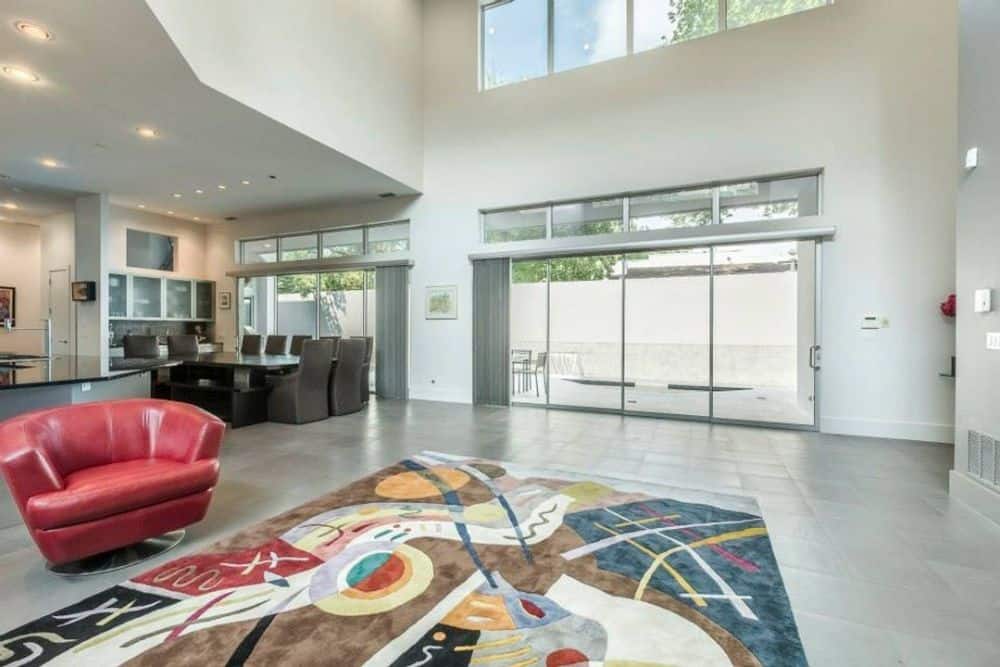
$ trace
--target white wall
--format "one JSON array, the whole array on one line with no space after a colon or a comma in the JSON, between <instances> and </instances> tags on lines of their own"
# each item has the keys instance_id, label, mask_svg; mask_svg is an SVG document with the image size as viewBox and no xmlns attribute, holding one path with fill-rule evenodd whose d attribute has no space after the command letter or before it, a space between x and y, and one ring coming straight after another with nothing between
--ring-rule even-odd
<instances>
[{"instance_id":1,"label":"white wall","mask_svg":"<svg viewBox=\"0 0 1000 667\"><path fill-rule=\"evenodd\" d=\"M118 206L111 206L110 221L107 232L108 236L108 261L110 271L125 271L155 275L174 275L186 278L203 278L207 277L206 260L207 225L197 223L149 212L135 210ZM169 272L130 268L126 266L126 246L127 229L135 229L177 237L174 272Z\"/></svg>"},{"instance_id":2,"label":"white wall","mask_svg":"<svg viewBox=\"0 0 1000 667\"><path fill-rule=\"evenodd\" d=\"M202 82L268 116L417 190L421 189L422 173L421 0L297 0L291 4L285 0L214 0L210 2L178 2L174 0L146 0L148 4Z\"/></svg>"},{"instance_id":3,"label":"white wall","mask_svg":"<svg viewBox=\"0 0 1000 667\"><path fill-rule=\"evenodd\" d=\"M40 312L47 315L49 307L48 279L50 271L68 268L68 280L74 280L75 242L75 215L71 211L49 217L40 223L40 243L41 247L40 266ZM67 324L68 346L64 349L75 350L75 315L78 305L72 303L69 310L70 319Z\"/></svg>"},{"instance_id":4,"label":"white wall","mask_svg":"<svg viewBox=\"0 0 1000 667\"><path fill-rule=\"evenodd\" d=\"M835 5L699 40L481 93L477 86L477 3L467 0L432 0L424 3L424 128L423 197L361 206L264 216L210 228L207 262L217 281L232 262L235 237L406 217L412 220L411 397L470 402L472 370L471 269L467 253L478 249L479 209L816 168L825 168L824 214L819 222L838 227L837 240L824 246L822 268L824 369L822 373L821 425L824 431L951 441L954 410L952 385L938 376L954 350L952 325L938 316L937 303L953 289L956 131L956 7L940 0L839 0ZM425 320L422 303L426 285L459 285L459 320ZM870 335L860 332L859 319L870 311L889 317L890 327ZM232 336L234 311L219 312L220 334Z\"/></svg>"},{"instance_id":5,"label":"white wall","mask_svg":"<svg viewBox=\"0 0 1000 667\"><path fill-rule=\"evenodd\" d=\"M17 327L38 329L41 325L41 320L44 316L41 307L42 284L39 268L41 261L41 232L38 226L18 223L0 222L0 286L14 287L16 291L15 315ZM43 337L40 333L25 332L21 333L13 332L8 334L0 327L0 351L30 354L43 352Z\"/></svg>"},{"instance_id":6,"label":"white wall","mask_svg":"<svg viewBox=\"0 0 1000 667\"><path fill-rule=\"evenodd\" d=\"M477 209L819 167L825 168L824 223L838 226L838 236L823 252L823 367L822 426L825 431L950 440L953 420L952 385L938 376L953 352L953 329L937 313L937 302L953 288L956 128L956 7L940 0L839 0L833 6L683 44L482 93L477 90L477 3L459 0L425 2L425 132L424 194L414 218L414 291L419 294L427 284L460 284L460 313L470 314L471 269L465 255L477 245ZM418 307L413 315L412 396L469 399L471 392L471 322L467 315L456 321L424 321ZM891 327L868 337L859 330L859 320L867 311L886 315Z\"/></svg>"},{"instance_id":7,"label":"white wall","mask_svg":"<svg viewBox=\"0 0 1000 667\"><path fill-rule=\"evenodd\" d=\"M994 0L961 0L961 45L960 146L964 149L976 146L980 149L981 165L973 171L963 173L959 190L958 221L957 403L955 468L951 476L951 493L1000 524L1000 493L968 478L968 430L974 430L1000 439L1000 412L997 408L1000 394L1000 352L987 350L985 346L986 333L1000 331L1000 227L996 216L1000 200L1000 172L997 168L1000 142L997 120L1000 115L1000 81L997 73L1000 66L1000 5ZM974 313L971 307L975 289L992 288L994 305L991 313Z\"/></svg>"}]
</instances>

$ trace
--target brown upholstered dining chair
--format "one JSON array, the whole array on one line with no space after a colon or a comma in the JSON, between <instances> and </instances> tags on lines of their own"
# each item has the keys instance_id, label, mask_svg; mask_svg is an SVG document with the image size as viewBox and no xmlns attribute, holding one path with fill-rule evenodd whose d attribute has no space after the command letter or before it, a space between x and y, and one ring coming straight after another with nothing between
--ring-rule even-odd
<instances>
[{"instance_id":1,"label":"brown upholstered dining chair","mask_svg":"<svg viewBox=\"0 0 1000 667\"><path fill-rule=\"evenodd\" d=\"M264 352L268 355L286 355L288 352L288 337L285 335L269 335L267 339Z\"/></svg>"},{"instance_id":2,"label":"brown upholstered dining chair","mask_svg":"<svg viewBox=\"0 0 1000 667\"><path fill-rule=\"evenodd\" d=\"M123 337L124 355L125 358L156 358L160 356L160 352L157 337L150 335L134 335L130 334Z\"/></svg>"},{"instance_id":3,"label":"brown upholstered dining chair","mask_svg":"<svg viewBox=\"0 0 1000 667\"><path fill-rule=\"evenodd\" d=\"M241 344L240 353L245 355L260 356L262 353L262 336L255 334L244 334Z\"/></svg>"},{"instance_id":4,"label":"brown upholstered dining chair","mask_svg":"<svg viewBox=\"0 0 1000 667\"><path fill-rule=\"evenodd\" d=\"M184 356L197 355L199 351L198 339L196 335L169 335L167 339L168 356Z\"/></svg>"},{"instance_id":5,"label":"brown upholstered dining chair","mask_svg":"<svg viewBox=\"0 0 1000 667\"><path fill-rule=\"evenodd\" d=\"M290 373L282 375L268 375L267 380L272 389L268 399L268 416L271 421L298 424L320 420L329 417L328 388L333 355L331 342L322 340L310 340L303 343L298 369Z\"/></svg>"},{"instance_id":6,"label":"brown upholstered dining chair","mask_svg":"<svg viewBox=\"0 0 1000 667\"><path fill-rule=\"evenodd\" d=\"M312 339L312 336L304 335L294 335L291 339L289 354L297 356L301 354L302 347L304 342Z\"/></svg>"},{"instance_id":7,"label":"brown upholstered dining chair","mask_svg":"<svg viewBox=\"0 0 1000 667\"><path fill-rule=\"evenodd\" d=\"M363 338L345 338L340 340L339 348L336 354L337 359L329 385L329 396L330 414L335 416L356 412L362 409L361 380L367 344Z\"/></svg>"}]
</instances>

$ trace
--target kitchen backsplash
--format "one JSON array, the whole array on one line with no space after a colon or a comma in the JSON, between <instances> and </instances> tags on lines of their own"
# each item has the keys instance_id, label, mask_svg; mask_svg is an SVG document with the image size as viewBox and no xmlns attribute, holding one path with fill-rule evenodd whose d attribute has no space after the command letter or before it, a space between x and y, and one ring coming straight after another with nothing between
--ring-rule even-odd
<instances>
[{"instance_id":1,"label":"kitchen backsplash","mask_svg":"<svg viewBox=\"0 0 1000 667\"><path fill-rule=\"evenodd\" d=\"M142 335L157 335L160 343L165 344L167 335L198 335L200 341L205 342L212 340L213 329L210 323L197 322L112 320L109 324L110 330L111 347L117 347L122 346L124 336L129 334Z\"/></svg>"}]
</instances>

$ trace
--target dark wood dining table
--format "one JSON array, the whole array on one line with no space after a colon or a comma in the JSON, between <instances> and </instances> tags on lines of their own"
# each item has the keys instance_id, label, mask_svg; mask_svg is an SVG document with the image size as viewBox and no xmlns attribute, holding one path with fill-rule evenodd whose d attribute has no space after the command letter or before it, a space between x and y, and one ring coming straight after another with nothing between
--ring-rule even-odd
<instances>
[{"instance_id":1,"label":"dark wood dining table","mask_svg":"<svg viewBox=\"0 0 1000 667\"><path fill-rule=\"evenodd\" d=\"M298 367L300 357L293 355L246 355L236 352L212 352L193 355L183 355L171 356L170 379L167 383L171 399L195 404L231 423L233 429L267 420L267 396L270 390L267 380L267 373L287 372Z\"/></svg>"}]
</instances>

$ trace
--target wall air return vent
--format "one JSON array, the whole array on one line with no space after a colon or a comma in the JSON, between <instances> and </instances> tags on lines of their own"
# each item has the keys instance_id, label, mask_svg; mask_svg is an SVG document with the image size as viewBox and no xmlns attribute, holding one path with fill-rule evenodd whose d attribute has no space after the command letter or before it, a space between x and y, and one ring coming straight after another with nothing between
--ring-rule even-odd
<instances>
[{"instance_id":1,"label":"wall air return vent","mask_svg":"<svg viewBox=\"0 0 1000 667\"><path fill-rule=\"evenodd\" d=\"M985 434L970 430L968 437L968 459L967 470L969 474L990 485L1000 487L1000 446L997 439Z\"/></svg>"}]
</instances>

